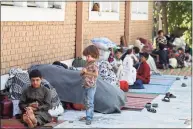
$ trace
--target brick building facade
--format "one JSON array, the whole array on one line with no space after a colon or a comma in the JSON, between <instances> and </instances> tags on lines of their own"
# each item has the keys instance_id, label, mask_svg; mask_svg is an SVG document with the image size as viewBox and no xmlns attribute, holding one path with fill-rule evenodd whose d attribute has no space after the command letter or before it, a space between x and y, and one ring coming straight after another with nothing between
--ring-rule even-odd
<instances>
[{"instance_id":1,"label":"brick building facade","mask_svg":"<svg viewBox=\"0 0 193 129\"><path fill-rule=\"evenodd\" d=\"M76 42L77 20L77 2L65 2L65 21L1 21L1 75L7 73L11 67L19 67L23 69L27 69L31 64L38 64L51 63L54 61L58 60L62 61L74 58L76 50ZM107 37L118 44L120 43L120 37L124 35L125 31L125 17L126 2L119 2L119 21L89 21L89 2L83 2L82 5L83 10L82 13L82 42L82 49L90 44L90 39L102 36ZM152 21L153 6L152 2L148 2L148 20L131 20L129 17L128 32L128 43L132 44L137 37L141 36L145 38L152 39L152 29L153 19Z\"/></svg>"}]
</instances>

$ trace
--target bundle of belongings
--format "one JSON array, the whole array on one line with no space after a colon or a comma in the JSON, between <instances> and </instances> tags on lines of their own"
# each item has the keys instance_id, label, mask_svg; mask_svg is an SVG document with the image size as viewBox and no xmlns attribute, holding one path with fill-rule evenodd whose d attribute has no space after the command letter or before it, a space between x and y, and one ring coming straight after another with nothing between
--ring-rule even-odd
<instances>
[{"instance_id":1,"label":"bundle of belongings","mask_svg":"<svg viewBox=\"0 0 193 129\"><path fill-rule=\"evenodd\" d=\"M99 55L99 60L107 60L109 56L110 53L109 48L113 48L116 47L116 43L112 42L112 41L105 37L100 37L98 38L94 38L91 40L92 44L96 46L99 50L100 56Z\"/></svg>"},{"instance_id":2,"label":"bundle of belongings","mask_svg":"<svg viewBox=\"0 0 193 129\"><path fill-rule=\"evenodd\" d=\"M8 91L9 98L13 101L13 116L17 115L15 114L20 114L21 112L18 105L22 94L23 90L30 86L31 84L29 77L29 74L25 71L19 68L11 68L9 72L9 77L5 85L5 90ZM44 86L50 90L51 94L52 101L51 101L53 109L49 110L50 115L53 116L57 116L63 113L64 111L64 110L61 103L58 95L55 89L47 80L43 79L41 83L42 86Z\"/></svg>"},{"instance_id":3,"label":"bundle of belongings","mask_svg":"<svg viewBox=\"0 0 193 129\"><path fill-rule=\"evenodd\" d=\"M28 69L30 71L34 69L38 69L41 73L44 79L46 79L56 90L61 101L64 102L68 102L76 104L83 104L84 100L84 94L82 86L82 78L80 75L80 71L76 70L74 70L64 69L63 67L54 65L47 64L43 65L35 65ZM121 108L125 105L126 98L124 92L117 87L116 87L105 81L99 77L96 84L97 86L95 97L94 106L95 104L94 110L101 113L119 113L121 112Z\"/></svg>"}]
</instances>

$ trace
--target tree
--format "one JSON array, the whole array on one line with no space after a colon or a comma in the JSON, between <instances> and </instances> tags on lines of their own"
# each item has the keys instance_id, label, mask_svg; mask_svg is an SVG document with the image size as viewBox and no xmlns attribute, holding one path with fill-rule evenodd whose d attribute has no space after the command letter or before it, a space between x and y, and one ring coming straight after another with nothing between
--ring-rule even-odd
<instances>
[{"instance_id":1,"label":"tree","mask_svg":"<svg viewBox=\"0 0 193 129\"><path fill-rule=\"evenodd\" d=\"M162 13L162 17L163 23L162 21L163 25L163 31L166 33L164 34L168 34L168 27L167 16L168 8L167 10L168 1L162 1L161 4Z\"/></svg>"},{"instance_id":2,"label":"tree","mask_svg":"<svg viewBox=\"0 0 193 129\"><path fill-rule=\"evenodd\" d=\"M154 12L154 17L156 17L160 14L162 15L163 23L163 29L166 34L169 32L174 34L177 36L184 36L186 42L190 45L191 45L192 41L192 1L157 1L157 3L162 3L160 4L156 4L154 5L158 7L153 8L157 10L155 11Z\"/></svg>"},{"instance_id":3,"label":"tree","mask_svg":"<svg viewBox=\"0 0 193 129\"><path fill-rule=\"evenodd\" d=\"M173 2L168 2L168 28L169 32L177 33L176 34L177 36L181 36L183 33L183 35L185 38L186 41L190 46L192 42L192 1L171 1Z\"/></svg>"}]
</instances>

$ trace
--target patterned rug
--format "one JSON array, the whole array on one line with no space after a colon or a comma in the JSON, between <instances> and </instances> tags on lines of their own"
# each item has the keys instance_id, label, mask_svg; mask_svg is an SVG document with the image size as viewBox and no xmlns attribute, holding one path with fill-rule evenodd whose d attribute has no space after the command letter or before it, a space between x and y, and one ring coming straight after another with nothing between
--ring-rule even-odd
<instances>
[{"instance_id":1,"label":"patterned rug","mask_svg":"<svg viewBox=\"0 0 193 129\"><path fill-rule=\"evenodd\" d=\"M150 103L153 99L157 97L157 95L153 94L144 94L130 93L126 93L127 99L127 101L124 107L120 108L123 110L137 110L141 111L145 107L146 103Z\"/></svg>"},{"instance_id":2,"label":"patterned rug","mask_svg":"<svg viewBox=\"0 0 193 129\"><path fill-rule=\"evenodd\" d=\"M192 67L186 67L184 68L180 69L182 68L172 69L163 70L161 68L160 70L163 75L171 75L184 76L192 76Z\"/></svg>"},{"instance_id":3,"label":"patterned rug","mask_svg":"<svg viewBox=\"0 0 193 129\"><path fill-rule=\"evenodd\" d=\"M14 119L16 118L12 119L1 119L0 123L1 121L1 129L27 129L27 127L22 123L21 122L19 119ZM36 128L51 128L49 129L53 128L58 125L64 122L63 120L61 121L56 122L58 123L52 122L48 123L43 126L39 127Z\"/></svg>"}]
</instances>

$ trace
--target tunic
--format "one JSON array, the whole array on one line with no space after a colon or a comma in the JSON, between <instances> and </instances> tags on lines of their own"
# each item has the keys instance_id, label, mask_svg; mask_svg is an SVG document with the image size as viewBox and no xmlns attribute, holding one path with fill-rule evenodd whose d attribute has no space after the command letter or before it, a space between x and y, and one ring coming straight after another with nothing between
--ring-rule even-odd
<instances>
[{"instance_id":1,"label":"tunic","mask_svg":"<svg viewBox=\"0 0 193 129\"><path fill-rule=\"evenodd\" d=\"M133 66L133 61L131 53L130 55L126 55L126 56L123 61L123 69L121 75L120 80L124 80L128 82L129 85L133 85L136 80L136 70Z\"/></svg>"},{"instance_id":2,"label":"tunic","mask_svg":"<svg viewBox=\"0 0 193 129\"><path fill-rule=\"evenodd\" d=\"M40 125L45 125L43 124L51 122L52 117L51 116L48 112L48 110L52 108L51 103L51 95L49 91L46 87L42 86L41 86L38 88L34 88L31 86L29 87L23 91L23 92L20 99L19 106L21 110L24 114L25 110L24 109L30 104L34 102L38 102L39 105L36 111L34 111L34 114L37 120L39 126Z\"/></svg>"}]
</instances>

